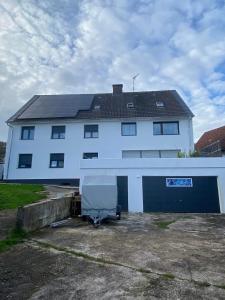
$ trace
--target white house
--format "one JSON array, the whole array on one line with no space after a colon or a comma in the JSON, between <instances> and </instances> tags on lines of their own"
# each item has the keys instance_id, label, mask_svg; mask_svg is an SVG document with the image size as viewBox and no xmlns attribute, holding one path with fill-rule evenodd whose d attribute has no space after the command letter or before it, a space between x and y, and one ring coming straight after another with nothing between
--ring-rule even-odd
<instances>
[{"instance_id":1,"label":"white house","mask_svg":"<svg viewBox=\"0 0 225 300\"><path fill-rule=\"evenodd\" d=\"M225 160L221 158L176 158L179 151L188 153L194 149L192 129L192 113L176 91L122 92L122 85L113 85L113 92L105 94L67 95L49 95L35 96L7 121L9 128L9 132L4 172L4 180L11 182L32 182L70 184L77 185L87 175L117 175L118 201L124 211L139 212L196 212L213 213L225 212Z\"/></svg>"},{"instance_id":2,"label":"white house","mask_svg":"<svg viewBox=\"0 0 225 300\"><path fill-rule=\"evenodd\" d=\"M36 95L29 101L14 115L7 122L9 130L6 159L4 174L4 179L10 181L29 181L46 182L75 183L80 177L80 161L84 159L115 159L138 158L169 158L176 157L179 151L188 153L194 149L192 127L192 120L193 114L175 90L140 92L123 92L121 84L113 85L113 92L104 94L58 95Z\"/></svg>"}]
</instances>

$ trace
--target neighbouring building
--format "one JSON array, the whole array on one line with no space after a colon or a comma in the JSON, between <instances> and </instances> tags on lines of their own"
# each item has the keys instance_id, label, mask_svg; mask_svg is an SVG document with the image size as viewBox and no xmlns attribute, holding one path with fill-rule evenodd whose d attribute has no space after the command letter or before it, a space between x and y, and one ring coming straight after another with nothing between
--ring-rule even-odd
<instances>
[{"instance_id":1,"label":"neighbouring building","mask_svg":"<svg viewBox=\"0 0 225 300\"><path fill-rule=\"evenodd\" d=\"M139 92L123 92L122 84L113 85L113 93L85 94L63 95L36 95L8 120L9 130L7 148L6 165L4 175L4 180L30 180L42 182L56 181L66 184L74 182L80 178L80 161L87 159L97 159L176 158L179 151L188 153L194 149L192 123L193 114L179 95L175 90Z\"/></svg>"},{"instance_id":2,"label":"neighbouring building","mask_svg":"<svg viewBox=\"0 0 225 300\"><path fill-rule=\"evenodd\" d=\"M210 130L204 133L203 134L199 139L195 145L196 150L200 153L201 156L205 156L218 157L225 156L225 126L223 126L218 128Z\"/></svg>"}]
</instances>

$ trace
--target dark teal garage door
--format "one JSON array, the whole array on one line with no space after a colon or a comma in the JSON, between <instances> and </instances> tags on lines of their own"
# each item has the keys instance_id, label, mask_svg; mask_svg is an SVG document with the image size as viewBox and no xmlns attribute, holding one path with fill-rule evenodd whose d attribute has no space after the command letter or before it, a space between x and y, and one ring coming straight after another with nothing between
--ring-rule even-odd
<instances>
[{"instance_id":1,"label":"dark teal garage door","mask_svg":"<svg viewBox=\"0 0 225 300\"><path fill-rule=\"evenodd\" d=\"M128 177L126 176L117 176L117 180L118 198L118 204L122 206L121 207L122 211L127 212L128 210Z\"/></svg>"},{"instance_id":2,"label":"dark teal garage door","mask_svg":"<svg viewBox=\"0 0 225 300\"><path fill-rule=\"evenodd\" d=\"M217 182L217 177L158 177L144 176L142 181L143 187L143 204L144 212L178 212L201 213L219 213L220 211Z\"/></svg>"}]
</instances>

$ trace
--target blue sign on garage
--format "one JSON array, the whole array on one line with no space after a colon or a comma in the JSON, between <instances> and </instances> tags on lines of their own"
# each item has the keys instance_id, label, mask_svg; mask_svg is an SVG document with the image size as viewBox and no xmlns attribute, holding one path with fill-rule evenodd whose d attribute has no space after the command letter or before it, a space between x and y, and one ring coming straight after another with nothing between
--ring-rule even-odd
<instances>
[{"instance_id":1,"label":"blue sign on garage","mask_svg":"<svg viewBox=\"0 0 225 300\"><path fill-rule=\"evenodd\" d=\"M201 213L219 213L220 211L217 181L217 177L206 177L202 176L186 177L163 177L143 176L143 204L144 212L178 212Z\"/></svg>"}]
</instances>

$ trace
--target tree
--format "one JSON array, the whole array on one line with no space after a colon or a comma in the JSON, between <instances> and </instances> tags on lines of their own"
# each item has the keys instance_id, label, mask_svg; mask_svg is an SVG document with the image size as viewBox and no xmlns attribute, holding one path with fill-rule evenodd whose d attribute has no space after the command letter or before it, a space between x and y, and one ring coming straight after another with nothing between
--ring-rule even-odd
<instances>
[{"instance_id":1,"label":"tree","mask_svg":"<svg viewBox=\"0 0 225 300\"><path fill-rule=\"evenodd\" d=\"M5 142L1 142L0 140L0 163L3 163L4 162L6 147L6 143Z\"/></svg>"}]
</instances>

